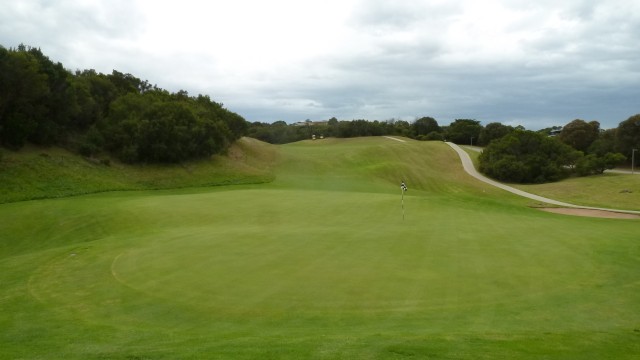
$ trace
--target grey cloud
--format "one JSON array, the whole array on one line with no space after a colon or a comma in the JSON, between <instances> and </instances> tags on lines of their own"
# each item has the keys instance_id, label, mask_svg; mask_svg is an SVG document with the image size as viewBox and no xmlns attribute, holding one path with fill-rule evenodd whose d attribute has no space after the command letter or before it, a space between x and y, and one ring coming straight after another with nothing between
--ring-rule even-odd
<instances>
[{"instance_id":1,"label":"grey cloud","mask_svg":"<svg viewBox=\"0 0 640 360\"><path fill-rule=\"evenodd\" d=\"M114 43L131 38L143 25L140 21L141 17L139 11L132 2L125 0L117 0L106 2L80 2L69 0L38 0L32 1L18 2L18 5L4 7L0 15L0 42L5 46L16 46L20 43L41 48L48 56L67 65L72 66L74 62L96 61L105 56L109 56L109 51L116 51Z\"/></svg>"},{"instance_id":2,"label":"grey cloud","mask_svg":"<svg viewBox=\"0 0 640 360\"><path fill-rule=\"evenodd\" d=\"M519 16L515 22L504 22L509 35L522 35L516 49L501 54L498 46L481 59L467 53L468 49L447 37L447 30L461 18L471 1L359 1L348 18L346 42L338 51L260 73L245 77L242 72L228 74L216 66L216 54L210 53L206 43L201 49L185 48L185 44L171 43L149 55L137 48L136 37L146 29L143 10L127 0L89 2L32 0L16 2L0 11L0 45L14 46L21 42L42 48L45 54L69 67L94 68L100 71L118 70L131 73L173 91L185 89L192 93L204 93L252 121L324 119L334 116L340 119L366 118L378 120L432 116L445 125L457 118L475 118L485 123L495 121L535 128L565 124L575 118L600 121L604 127L615 127L619 122L640 111L637 104L640 95L640 5L633 1L617 0L598 2L587 0L556 1L504 0L499 3Z\"/></svg>"},{"instance_id":3,"label":"grey cloud","mask_svg":"<svg viewBox=\"0 0 640 360\"><path fill-rule=\"evenodd\" d=\"M454 2L447 2L436 4L426 1L411 1L407 2L378 0L363 0L357 7L352 17L355 26L381 28L382 30L397 29L404 29L409 28L418 23L430 22L436 25L446 22L449 17L454 15L459 11L462 4Z\"/></svg>"}]
</instances>

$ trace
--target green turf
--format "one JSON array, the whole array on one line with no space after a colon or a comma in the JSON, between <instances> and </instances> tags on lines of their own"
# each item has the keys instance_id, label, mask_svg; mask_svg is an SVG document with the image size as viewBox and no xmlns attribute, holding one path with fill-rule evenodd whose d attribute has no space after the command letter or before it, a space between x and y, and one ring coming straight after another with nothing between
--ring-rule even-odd
<instances>
[{"instance_id":1,"label":"green turf","mask_svg":"<svg viewBox=\"0 0 640 360\"><path fill-rule=\"evenodd\" d=\"M406 358L463 359L632 359L640 356L640 248L637 220L596 219L550 214L527 207L528 201L478 183L462 171L455 154L446 144L435 142L397 142L381 138L297 142L279 148L272 170L276 180L268 184L173 190L105 193L69 198L0 204L0 227L3 231L0 252L0 358L7 359L402 359ZM410 188L404 199L406 215L402 218L399 178L405 179Z\"/></svg>"},{"instance_id":2,"label":"green turf","mask_svg":"<svg viewBox=\"0 0 640 360\"><path fill-rule=\"evenodd\" d=\"M263 183L273 181L273 175L269 168L274 161L275 151L273 146L248 138L243 138L229 149L227 156L216 156L198 161L192 161L176 165L129 165L104 158L84 158L60 148L41 148L30 146L18 152L6 151L0 161L0 203L38 199L62 197L110 191L181 188L199 186L214 186L218 185Z\"/></svg>"}]
</instances>

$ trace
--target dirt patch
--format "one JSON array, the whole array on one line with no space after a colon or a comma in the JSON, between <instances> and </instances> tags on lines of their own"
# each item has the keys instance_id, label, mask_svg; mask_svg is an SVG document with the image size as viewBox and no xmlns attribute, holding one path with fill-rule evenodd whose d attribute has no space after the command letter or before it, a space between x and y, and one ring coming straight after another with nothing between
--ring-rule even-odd
<instances>
[{"instance_id":1,"label":"dirt patch","mask_svg":"<svg viewBox=\"0 0 640 360\"><path fill-rule=\"evenodd\" d=\"M628 219L640 219L640 215L635 214L625 213L610 211L589 209L575 208L538 208L541 210L554 213L577 216L594 217L605 218Z\"/></svg>"}]
</instances>

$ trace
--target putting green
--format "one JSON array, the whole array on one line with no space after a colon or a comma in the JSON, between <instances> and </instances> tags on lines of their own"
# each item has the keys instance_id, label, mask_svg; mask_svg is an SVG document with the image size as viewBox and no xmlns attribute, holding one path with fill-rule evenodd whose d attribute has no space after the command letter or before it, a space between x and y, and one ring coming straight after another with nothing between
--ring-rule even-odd
<instances>
[{"instance_id":1,"label":"putting green","mask_svg":"<svg viewBox=\"0 0 640 360\"><path fill-rule=\"evenodd\" d=\"M375 138L301 143L282 146L275 170L278 178L272 184L169 191L117 193L0 205L0 224L6 230L0 267L3 313L0 317L0 358L337 358L548 358L634 357L640 354L640 294L637 220L592 219L544 213L527 207L528 201L480 184L462 174L451 150L441 143L399 142ZM403 199L406 213L403 221L398 173L411 187Z\"/></svg>"}]
</instances>

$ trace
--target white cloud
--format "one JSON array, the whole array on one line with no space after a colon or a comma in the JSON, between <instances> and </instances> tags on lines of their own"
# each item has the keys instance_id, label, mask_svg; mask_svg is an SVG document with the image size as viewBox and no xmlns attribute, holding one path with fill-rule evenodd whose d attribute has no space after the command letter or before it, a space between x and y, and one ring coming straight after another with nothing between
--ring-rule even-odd
<instances>
[{"instance_id":1,"label":"white cloud","mask_svg":"<svg viewBox=\"0 0 640 360\"><path fill-rule=\"evenodd\" d=\"M530 127L549 122L566 123L574 118L597 119L611 126L640 111L636 105L640 90L640 2L629 0L590 1L522 0L453 1L441 0L386 1L382 0L295 0L179 1L24 0L5 4L0 15L0 45L15 46L21 43L41 47L44 53L71 68L94 68L105 73L115 69L128 72L171 90L185 89L193 93L205 93L252 121L294 120L332 117L379 119L430 115L444 124L461 117L472 117L485 121L521 122Z\"/></svg>"}]
</instances>

